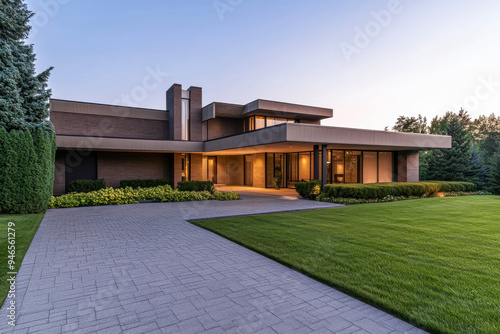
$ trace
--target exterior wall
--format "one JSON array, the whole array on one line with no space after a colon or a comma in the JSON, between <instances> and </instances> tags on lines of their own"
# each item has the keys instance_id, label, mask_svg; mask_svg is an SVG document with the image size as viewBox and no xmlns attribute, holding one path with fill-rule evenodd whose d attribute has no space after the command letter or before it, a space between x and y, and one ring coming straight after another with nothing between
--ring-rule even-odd
<instances>
[{"instance_id":1,"label":"exterior wall","mask_svg":"<svg viewBox=\"0 0 500 334\"><path fill-rule=\"evenodd\" d=\"M167 108L169 115L169 140L181 140L181 114L182 108L181 104L182 94L182 87L178 84L174 84L166 93L167 104Z\"/></svg>"},{"instance_id":2,"label":"exterior wall","mask_svg":"<svg viewBox=\"0 0 500 334\"><path fill-rule=\"evenodd\" d=\"M265 154L263 153L253 154L253 185L254 187L265 188Z\"/></svg>"},{"instance_id":3,"label":"exterior wall","mask_svg":"<svg viewBox=\"0 0 500 334\"><path fill-rule=\"evenodd\" d=\"M202 120L202 89L198 87L189 87L190 95L190 140L195 141L203 141Z\"/></svg>"},{"instance_id":4,"label":"exterior wall","mask_svg":"<svg viewBox=\"0 0 500 334\"><path fill-rule=\"evenodd\" d=\"M53 194L56 195L61 195L65 193L65 156L64 152L60 151L56 151L55 164L55 170L53 190Z\"/></svg>"},{"instance_id":5,"label":"exterior wall","mask_svg":"<svg viewBox=\"0 0 500 334\"><path fill-rule=\"evenodd\" d=\"M152 139L161 140L168 139L168 121L108 116L51 111L51 120L54 125L56 133L62 135L77 135L86 136L109 137L144 139Z\"/></svg>"},{"instance_id":6,"label":"exterior wall","mask_svg":"<svg viewBox=\"0 0 500 334\"><path fill-rule=\"evenodd\" d=\"M244 123L243 119L221 118L215 118L217 119L212 119L206 122L207 124L207 139L210 140L233 135L240 134L244 132Z\"/></svg>"},{"instance_id":7,"label":"exterior wall","mask_svg":"<svg viewBox=\"0 0 500 334\"><path fill-rule=\"evenodd\" d=\"M419 151L405 151L403 152L398 152L397 157L398 155L398 163L397 167L398 171L398 182L419 182Z\"/></svg>"},{"instance_id":8,"label":"exterior wall","mask_svg":"<svg viewBox=\"0 0 500 334\"><path fill-rule=\"evenodd\" d=\"M244 158L241 154L237 156L217 156L217 183L220 184L231 185L235 186L240 185L244 185Z\"/></svg>"},{"instance_id":9,"label":"exterior wall","mask_svg":"<svg viewBox=\"0 0 500 334\"><path fill-rule=\"evenodd\" d=\"M202 155L200 154L191 154L191 180L194 181L201 181L203 180L203 176L202 165L203 167L202 160Z\"/></svg>"},{"instance_id":10,"label":"exterior wall","mask_svg":"<svg viewBox=\"0 0 500 334\"><path fill-rule=\"evenodd\" d=\"M167 169L163 154L143 153L108 152L98 152L97 165L98 178L104 178L106 182L106 186L113 187L118 187L121 180L132 179L159 179L168 178L167 173Z\"/></svg>"},{"instance_id":11,"label":"exterior wall","mask_svg":"<svg viewBox=\"0 0 500 334\"><path fill-rule=\"evenodd\" d=\"M417 151L411 151L413 152L408 152L407 157L407 182L418 182L419 180L419 152Z\"/></svg>"}]
</instances>

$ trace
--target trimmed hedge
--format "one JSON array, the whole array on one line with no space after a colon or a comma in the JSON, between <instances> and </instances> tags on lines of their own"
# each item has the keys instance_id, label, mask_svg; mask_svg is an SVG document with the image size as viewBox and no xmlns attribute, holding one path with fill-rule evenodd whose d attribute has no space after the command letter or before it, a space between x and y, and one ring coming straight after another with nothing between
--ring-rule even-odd
<instances>
[{"instance_id":1,"label":"trimmed hedge","mask_svg":"<svg viewBox=\"0 0 500 334\"><path fill-rule=\"evenodd\" d=\"M477 188L473 183L465 182L447 182L441 181L433 182L417 182L413 183L407 182L380 183L366 184L329 184L324 186L322 193L325 197L342 198L371 199L383 198L387 196L403 196L408 197L417 196L432 195L438 192L467 191L473 191Z\"/></svg>"},{"instance_id":2,"label":"trimmed hedge","mask_svg":"<svg viewBox=\"0 0 500 334\"><path fill-rule=\"evenodd\" d=\"M124 188L129 187L136 189L140 187L141 188L145 188L156 187L170 184L170 181L166 179L135 179L131 180L121 180L120 183L120 188Z\"/></svg>"},{"instance_id":3,"label":"trimmed hedge","mask_svg":"<svg viewBox=\"0 0 500 334\"><path fill-rule=\"evenodd\" d=\"M83 179L79 180L73 181L69 183L69 192L71 193L75 192L80 193L85 193L102 189L106 188L105 182L104 179L92 180L86 179Z\"/></svg>"},{"instance_id":4,"label":"trimmed hedge","mask_svg":"<svg viewBox=\"0 0 500 334\"><path fill-rule=\"evenodd\" d=\"M180 191L205 191L214 192L215 190L214 185L212 181L179 181L177 189Z\"/></svg>"},{"instance_id":5,"label":"trimmed hedge","mask_svg":"<svg viewBox=\"0 0 500 334\"><path fill-rule=\"evenodd\" d=\"M438 184L440 193L441 192L472 192L477 191L477 185L471 182L446 181L427 181L429 182Z\"/></svg>"},{"instance_id":6,"label":"trimmed hedge","mask_svg":"<svg viewBox=\"0 0 500 334\"><path fill-rule=\"evenodd\" d=\"M23 213L37 213L44 212L48 207L52 194L54 175L54 164L56 148L55 134L38 129L32 133L28 130L24 131L14 131L7 132L4 128L0 128L0 213L18 214Z\"/></svg>"},{"instance_id":7,"label":"trimmed hedge","mask_svg":"<svg viewBox=\"0 0 500 334\"><path fill-rule=\"evenodd\" d=\"M240 198L238 194L233 192L217 192L213 193L206 191L193 192L173 190L170 185L165 185L151 188L139 188L136 190L130 187L113 189L114 188L108 188L86 193L72 193L56 197L52 197L50 204L50 208L67 208L85 206L95 206L110 205L131 204L138 203L139 201L152 200L162 202L176 202L189 201L212 200L235 200Z\"/></svg>"},{"instance_id":8,"label":"trimmed hedge","mask_svg":"<svg viewBox=\"0 0 500 334\"><path fill-rule=\"evenodd\" d=\"M315 180L311 180L313 181L303 182L299 182L295 183L295 188L297 192L301 197L306 198L315 199L316 196L320 194L321 190L321 181Z\"/></svg>"}]
</instances>

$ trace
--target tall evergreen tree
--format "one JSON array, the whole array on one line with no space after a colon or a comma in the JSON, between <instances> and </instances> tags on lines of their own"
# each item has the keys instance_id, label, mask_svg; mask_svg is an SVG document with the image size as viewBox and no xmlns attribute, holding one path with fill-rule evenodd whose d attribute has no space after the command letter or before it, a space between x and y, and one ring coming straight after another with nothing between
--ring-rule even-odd
<instances>
[{"instance_id":1,"label":"tall evergreen tree","mask_svg":"<svg viewBox=\"0 0 500 334\"><path fill-rule=\"evenodd\" d=\"M491 171L489 177L489 189L492 193L500 195L500 154L496 154L492 160L491 169Z\"/></svg>"},{"instance_id":2,"label":"tall evergreen tree","mask_svg":"<svg viewBox=\"0 0 500 334\"><path fill-rule=\"evenodd\" d=\"M467 181L467 176L470 175L470 151L472 144L471 136L462 121L457 117L450 117L446 122L442 121L440 125L441 130L444 134L452 136L452 149L435 150L429 159L428 168L428 178L433 180L456 181Z\"/></svg>"},{"instance_id":3,"label":"tall evergreen tree","mask_svg":"<svg viewBox=\"0 0 500 334\"><path fill-rule=\"evenodd\" d=\"M49 120L49 102L50 92L47 88L47 82L51 68L37 75L35 69L35 55L32 45L26 45L25 41L31 28L28 23L33 14L22 0L1 0L0 11L0 126L8 130L18 130L42 128L48 131L54 130Z\"/></svg>"}]
</instances>

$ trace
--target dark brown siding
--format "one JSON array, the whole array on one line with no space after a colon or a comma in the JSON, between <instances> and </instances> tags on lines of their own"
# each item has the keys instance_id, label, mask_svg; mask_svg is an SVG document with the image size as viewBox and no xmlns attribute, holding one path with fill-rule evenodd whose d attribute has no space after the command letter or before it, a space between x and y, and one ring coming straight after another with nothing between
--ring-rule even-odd
<instances>
[{"instance_id":1,"label":"dark brown siding","mask_svg":"<svg viewBox=\"0 0 500 334\"><path fill-rule=\"evenodd\" d=\"M98 152L98 159L97 164L98 178L104 178L108 187L119 187L121 180L134 179L159 179L168 178L166 174L168 168L165 164L164 154L142 153L108 152Z\"/></svg>"},{"instance_id":2,"label":"dark brown siding","mask_svg":"<svg viewBox=\"0 0 500 334\"><path fill-rule=\"evenodd\" d=\"M104 116L87 114L69 113L51 111L51 120L54 125L57 134L105 137L131 138L136 139L154 139L159 140L164 139L168 139L168 122L166 121L143 119L114 117L112 116Z\"/></svg>"},{"instance_id":3,"label":"dark brown siding","mask_svg":"<svg viewBox=\"0 0 500 334\"><path fill-rule=\"evenodd\" d=\"M243 133L244 128L243 127L244 123L243 119L220 118L216 118L208 121L207 130L208 140L210 140Z\"/></svg>"}]
</instances>

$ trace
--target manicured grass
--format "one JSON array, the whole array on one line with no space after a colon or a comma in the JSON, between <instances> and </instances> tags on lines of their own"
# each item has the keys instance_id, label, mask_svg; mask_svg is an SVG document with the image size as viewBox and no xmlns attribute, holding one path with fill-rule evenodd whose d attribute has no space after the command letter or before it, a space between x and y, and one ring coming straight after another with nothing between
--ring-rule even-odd
<instances>
[{"instance_id":1,"label":"manicured grass","mask_svg":"<svg viewBox=\"0 0 500 334\"><path fill-rule=\"evenodd\" d=\"M25 254L27 251L44 215L42 214L26 214L22 215L0 215L0 305L2 305L7 295L10 286L7 280L8 276L7 273L11 271L8 266L8 223L13 221L15 232L15 272L18 271Z\"/></svg>"},{"instance_id":2,"label":"manicured grass","mask_svg":"<svg viewBox=\"0 0 500 334\"><path fill-rule=\"evenodd\" d=\"M453 198L433 198L386 203L366 204L348 207L300 212L230 218L193 222L197 225L219 234L374 305L433 333L500 333L500 196L466 196Z\"/></svg>"}]
</instances>

